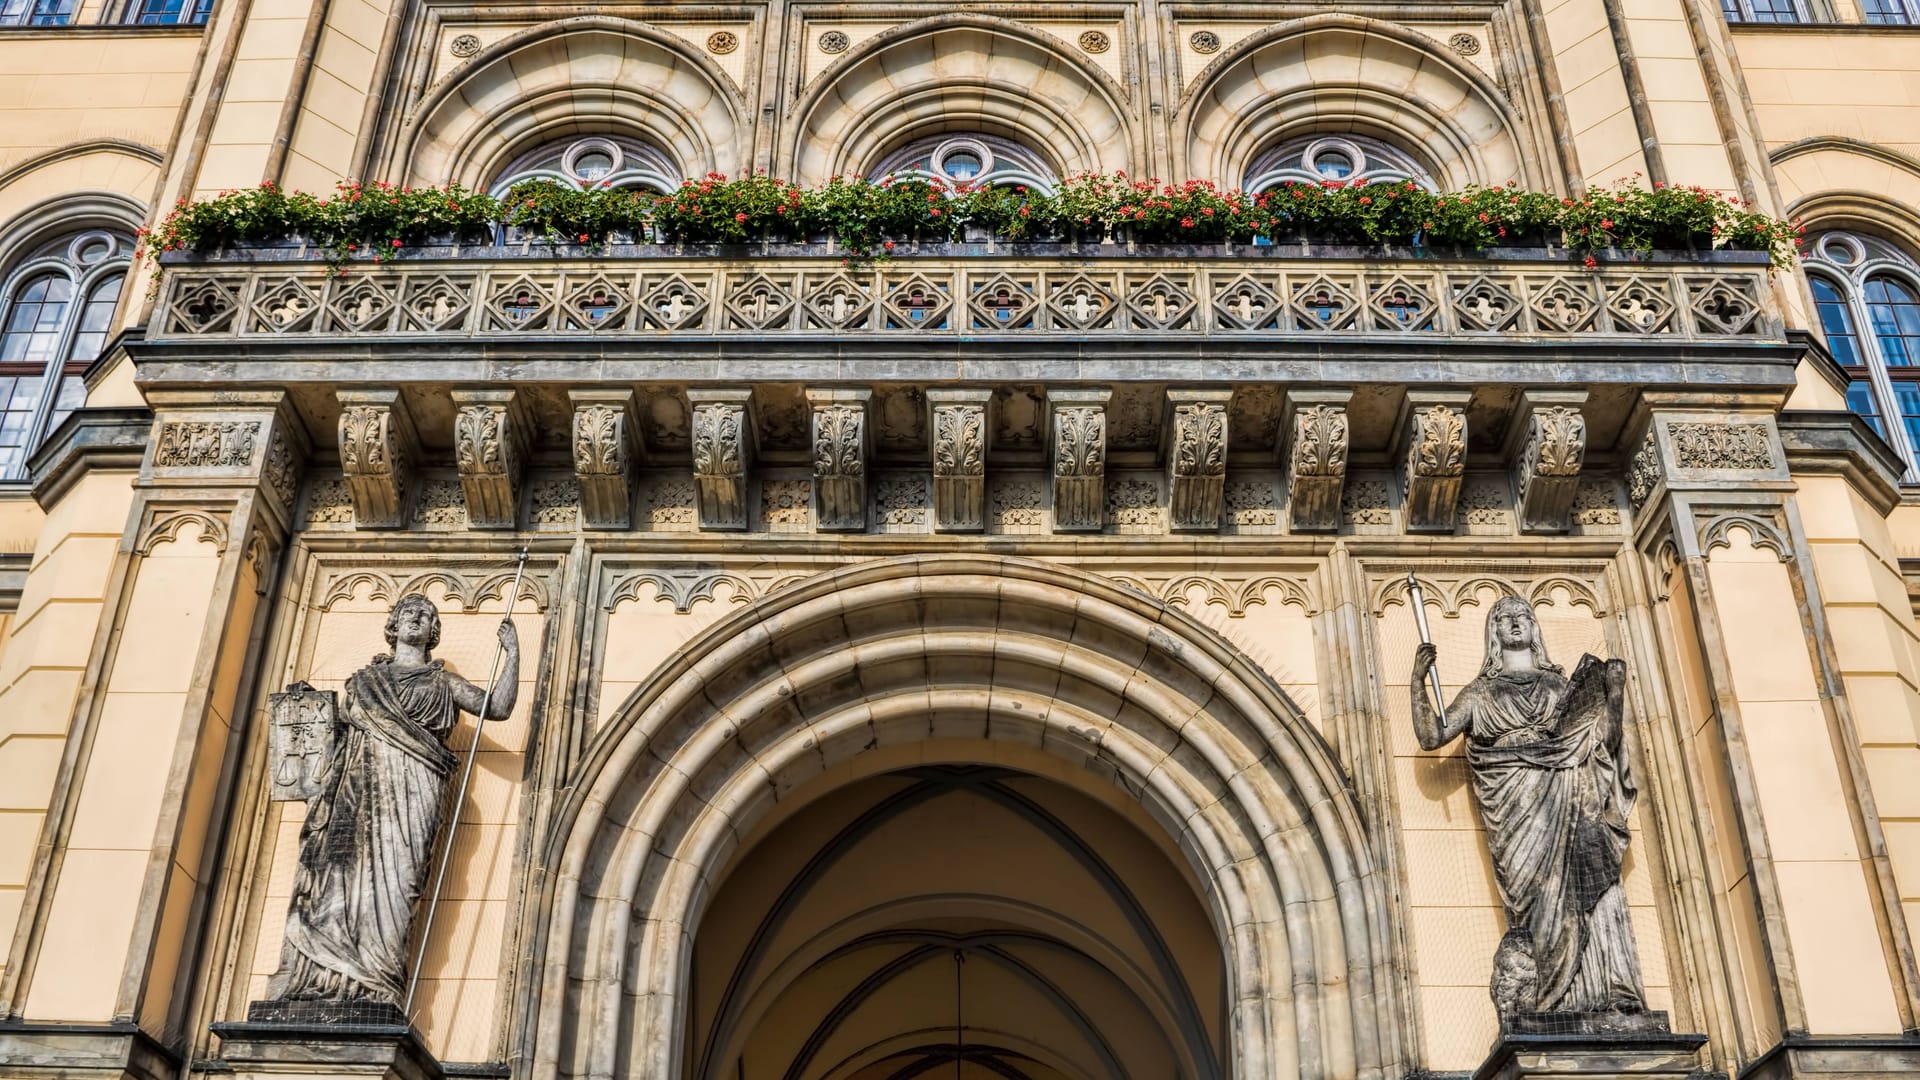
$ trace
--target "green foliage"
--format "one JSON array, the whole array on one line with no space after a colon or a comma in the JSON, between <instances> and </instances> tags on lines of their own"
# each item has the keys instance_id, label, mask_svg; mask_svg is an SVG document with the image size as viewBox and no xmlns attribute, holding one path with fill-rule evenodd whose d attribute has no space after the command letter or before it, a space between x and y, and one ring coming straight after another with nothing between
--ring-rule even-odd
<instances>
[{"instance_id":1,"label":"green foliage","mask_svg":"<svg viewBox=\"0 0 1920 1080\"><path fill-rule=\"evenodd\" d=\"M810 191L760 173L732 180L717 174L686 182L668 196L604 186L582 190L544 179L517 184L502 201L458 187L412 188L342 182L328 200L264 186L199 202L183 201L139 243L143 256L303 237L325 248L335 266L362 257L380 261L432 237L485 243L500 223L555 243L597 246L618 235L675 242L735 244L765 239L799 241L830 235L849 259L887 258L898 242L950 240L970 226L1007 240L1123 238L1145 243L1248 243L1255 240L1390 244L1472 249L1553 244L1588 254L1612 248L1768 251L1778 267L1792 264L1800 228L1752 210L1746 203L1704 188L1618 183L1575 200L1511 186L1435 195L1408 181L1288 183L1254 196L1201 180L1172 184L1115 173L1070 176L1050 193L1019 187L950 186L921 179L838 177Z\"/></svg>"}]
</instances>

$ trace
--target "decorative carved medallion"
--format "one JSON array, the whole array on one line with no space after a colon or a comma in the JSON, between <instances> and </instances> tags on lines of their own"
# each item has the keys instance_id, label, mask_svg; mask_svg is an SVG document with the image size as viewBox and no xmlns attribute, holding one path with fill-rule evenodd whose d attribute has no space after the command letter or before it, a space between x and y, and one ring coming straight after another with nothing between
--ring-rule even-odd
<instances>
[{"instance_id":1,"label":"decorative carved medallion","mask_svg":"<svg viewBox=\"0 0 1920 1080\"><path fill-rule=\"evenodd\" d=\"M1203 30L1194 32L1189 38L1188 43L1192 51L1204 55L1208 55L1218 52L1221 46L1221 42L1217 33L1210 31Z\"/></svg>"},{"instance_id":2,"label":"decorative carved medallion","mask_svg":"<svg viewBox=\"0 0 1920 1080\"><path fill-rule=\"evenodd\" d=\"M1345 487L1342 496L1341 508L1342 520L1347 524L1355 526L1388 526L1392 524L1388 487L1385 481L1374 479L1354 481Z\"/></svg>"},{"instance_id":3,"label":"decorative carved medallion","mask_svg":"<svg viewBox=\"0 0 1920 1080\"><path fill-rule=\"evenodd\" d=\"M261 425L258 421L206 421L202 422L167 422L162 424L155 446L154 463L156 467L244 468L250 466Z\"/></svg>"},{"instance_id":4,"label":"decorative carved medallion","mask_svg":"<svg viewBox=\"0 0 1920 1080\"><path fill-rule=\"evenodd\" d=\"M352 499L347 481L343 478L318 481L311 487L308 499L306 521L309 526L336 524L352 525L354 521Z\"/></svg>"},{"instance_id":5,"label":"decorative carved medallion","mask_svg":"<svg viewBox=\"0 0 1920 1080\"><path fill-rule=\"evenodd\" d=\"M1594 479L1581 481L1576 492L1572 513L1573 524L1586 528L1611 526L1616 527L1621 524L1621 515L1613 482L1606 480Z\"/></svg>"},{"instance_id":6,"label":"decorative carved medallion","mask_svg":"<svg viewBox=\"0 0 1920 1080\"><path fill-rule=\"evenodd\" d=\"M1449 47L1457 54L1464 57L1477 55L1481 50L1482 46L1478 38L1469 33L1459 32L1450 36L1448 40Z\"/></svg>"},{"instance_id":7,"label":"decorative carved medallion","mask_svg":"<svg viewBox=\"0 0 1920 1080\"><path fill-rule=\"evenodd\" d=\"M1020 478L995 480L990 497L990 524L994 532L1013 534L1037 534L1045 525L1044 490L1037 480Z\"/></svg>"},{"instance_id":8,"label":"decorative carved medallion","mask_svg":"<svg viewBox=\"0 0 1920 1080\"><path fill-rule=\"evenodd\" d=\"M811 522L811 481L806 479L763 480L762 489L762 519L770 532L806 532Z\"/></svg>"},{"instance_id":9,"label":"decorative carved medallion","mask_svg":"<svg viewBox=\"0 0 1920 1080\"><path fill-rule=\"evenodd\" d=\"M1262 529L1278 525L1278 504L1276 486L1271 480L1238 480L1227 484L1224 495L1224 511L1227 522L1238 529Z\"/></svg>"},{"instance_id":10,"label":"decorative carved medallion","mask_svg":"<svg viewBox=\"0 0 1920 1080\"><path fill-rule=\"evenodd\" d=\"M1111 40L1106 33L1096 30L1088 30L1081 33L1078 40L1079 46L1084 52L1091 54L1103 54L1111 48Z\"/></svg>"},{"instance_id":11,"label":"decorative carved medallion","mask_svg":"<svg viewBox=\"0 0 1920 1080\"><path fill-rule=\"evenodd\" d=\"M449 51L452 56L462 59L470 58L478 53L482 46L480 38L476 35L471 33L463 33L452 38L449 44Z\"/></svg>"},{"instance_id":12,"label":"decorative carved medallion","mask_svg":"<svg viewBox=\"0 0 1920 1080\"><path fill-rule=\"evenodd\" d=\"M468 508L459 482L448 480L431 480L424 483L413 508L412 519L414 524L427 526L456 527L469 524Z\"/></svg>"},{"instance_id":13,"label":"decorative carved medallion","mask_svg":"<svg viewBox=\"0 0 1920 1080\"><path fill-rule=\"evenodd\" d=\"M817 40L817 47L823 53L830 55L836 55L847 51L851 43L847 34L840 31L835 30L823 32Z\"/></svg>"},{"instance_id":14,"label":"decorative carved medallion","mask_svg":"<svg viewBox=\"0 0 1920 1080\"><path fill-rule=\"evenodd\" d=\"M1106 487L1105 508L1107 521L1121 532L1135 533L1158 532L1162 525L1159 485L1149 480L1131 477L1117 480Z\"/></svg>"},{"instance_id":15,"label":"decorative carved medallion","mask_svg":"<svg viewBox=\"0 0 1920 1080\"><path fill-rule=\"evenodd\" d=\"M726 55L735 52L739 46L739 37L731 31L716 31L707 37L706 46L707 51L716 55Z\"/></svg>"}]
</instances>

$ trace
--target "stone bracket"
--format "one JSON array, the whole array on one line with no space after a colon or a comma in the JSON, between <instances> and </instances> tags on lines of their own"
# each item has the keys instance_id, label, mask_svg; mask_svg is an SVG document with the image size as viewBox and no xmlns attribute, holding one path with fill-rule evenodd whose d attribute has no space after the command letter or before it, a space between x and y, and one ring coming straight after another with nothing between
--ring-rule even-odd
<instances>
[{"instance_id":1,"label":"stone bracket","mask_svg":"<svg viewBox=\"0 0 1920 1080\"><path fill-rule=\"evenodd\" d=\"M1396 423L1400 443L1395 455L1403 486L1407 530L1411 532L1451 532L1455 526L1456 509L1465 470L1467 433L1465 409L1472 391L1409 390Z\"/></svg>"},{"instance_id":2,"label":"stone bracket","mask_svg":"<svg viewBox=\"0 0 1920 1080\"><path fill-rule=\"evenodd\" d=\"M455 408L454 445L456 466L462 486L470 526L477 529L511 529L517 524L519 495L528 453L529 424L517 390L455 390L450 394Z\"/></svg>"},{"instance_id":3,"label":"stone bracket","mask_svg":"<svg viewBox=\"0 0 1920 1080\"><path fill-rule=\"evenodd\" d=\"M568 392L573 410L571 445L575 473L580 492L582 518L587 529L627 529L631 524L632 496L635 474L642 453L632 389L612 390L575 390Z\"/></svg>"},{"instance_id":4,"label":"stone bracket","mask_svg":"<svg viewBox=\"0 0 1920 1080\"><path fill-rule=\"evenodd\" d=\"M692 450L694 478L697 490L697 521L700 529L742 531L748 528L748 486L753 457L755 419L750 388L689 388L687 394L692 410Z\"/></svg>"},{"instance_id":5,"label":"stone bracket","mask_svg":"<svg viewBox=\"0 0 1920 1080\"><path fill-rule=\"evenodd\" d=\"M1509 433L1505 456L1512 481L1521 531L1532 533L1560 533L1568 531L1586 447L1586 420L1581 410L1589 394L1585 390L1525 390L1508 429Z\"/></svg>"},{"instance_id":6,"label":"stone bracket","mask_svg":"<svg viewBox=\"0 0 1920 1080\"><path fill-rule=\"evenodd\" d=\"M993 393L992 389L931 389L926 392L930 413L934 524L937 532L978 532L984 530L987 438L986 412Z\"/></svg>"},{"instance_id":7,"label":"stone bracket","mask_svg":"<svg viewBox=\"0 0 1920 1080\"><path fill-rule=\"evenodd\" d=\"M1216 531L1220 524L1225 482L1230 390L1171 389L1168 393L1169 422L1165 425L1168 441L1166 460L1170 494L1169 521L1173 531Z\"/></svg>"},{"instance_id":8,"label":"stone bracket","mask_svg":"<svg viewBox=\"0 0 1920 1080\"><path fill-rule=\"evenodd\" d=\"M400 528L405 522L408 501L418 487L416 471L420 456L417 434L398 389L343 389L335 392L342 407L338 428L340 461L353 504L356 528Z\"/></svg>"},{"instance_id":9,"label":"stone bracket","mask_svg":"<svg viewBox=\"0 0 1920 1080\"><path fill-rule=\"evenodd\" d=\"M1047 399L1050 416L1054 530L1058 532L1100 531L1104 526L1104 477L1106 458L1106 409L1112 391L1103 388L1049 390Z\"/></svg>"},{"instance_id":10,"label":"stone bracket","mask_svg":"<svg viewBox=\"0 0 1920 1080\"><path fill-rule=\"evenodd\" d=\"M1288 490L1290 528L1297 532L1336 532L1341 524L1341 505L1350 441L1347 407L1352 395L1351 389L1312 389L1289 391L1283 408L1280 429L1285 439L1285 477Z\"/></svg>"},{"instance_id":11,"label":"stone bracket","mask_svg":"<svg viewBox=\"0 0 1920 1080\"><path fill-rule=\"evenodd\" d=\"M808 389L806 395L811 407L811 450L814 470L813 501L817 528L822 531L864 531L867 523L867 475L870 458L869 389Z\"/></svg>"}]
</instances>

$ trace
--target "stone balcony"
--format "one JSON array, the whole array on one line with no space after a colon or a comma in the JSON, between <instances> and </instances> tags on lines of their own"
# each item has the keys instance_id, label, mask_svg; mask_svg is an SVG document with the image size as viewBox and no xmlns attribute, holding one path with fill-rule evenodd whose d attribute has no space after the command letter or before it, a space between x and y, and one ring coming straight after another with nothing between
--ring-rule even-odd
<instances>
[{"instance_id":1,"label":"stone balcony","mask_svg":"<svg viewBox=\"0 0 1920 1080\"><path fill-rule=\"evenodd\" d=\"M1567 251L1518 248L1465 258L1415 249L1212 245L1178 248L1005 244L904 246L888 261L849 262L819 247L773 245L735 249L615 246L591 252L536 246L420 249L379 265L357 260L343 276L303 249L263 249L168 261L166 281L146 337L149 342L588 342L673 340L678 348L732 341L826 340L918 349L933 341L1088 342L1123 339L1147 351L1208 341L1246 345L1257 342L1778 342L1783 334L1763 254L1738 252L1622 258L1589 272Z\"/></svg>"}]
</instances>

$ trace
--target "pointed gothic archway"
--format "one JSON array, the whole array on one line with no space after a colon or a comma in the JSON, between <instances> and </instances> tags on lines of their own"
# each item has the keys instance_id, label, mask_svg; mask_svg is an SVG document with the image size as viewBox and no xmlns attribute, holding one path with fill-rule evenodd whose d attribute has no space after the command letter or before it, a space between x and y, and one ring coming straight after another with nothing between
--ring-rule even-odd
<instances>
[{"instance_id":1,"label":"pointed gothic archway","mask_svg":"<svg viewBox=\"0 0 1920 1080\"><path fill-rule=\"evenodd\" d=\"M695 942L733 864L772 831L801 821L817 803L881 773L910 786L928 777L900 776L901 755L995 765L1016 757L1021 771L1068 789L1039 799L1082 799L1135 807L1141 831L1180 864L1207 922L1222 979L1217 1059L1221 1076L1376 1080L1400 1069L1399 1028L1391 995L1385 889L1353 800L1326 745L1265 675L1223 640L1186 615L1094 576L1036 561L978 556L920 556L881 560L822 575L774 594L720 622L682 649L598 734L545 854L550 874L545 900L546 935L529 1009L533 1074L543 1080L692 1076L712 1067L741 1028L695 1018ZM971 913L933 927L917 912L921 937L884 942L902 957L918 948L984 950L1033 927ZM1136 993L1198 1070L1204 1058L1176 989L1164 978ZM853 918L829 951L898 931L901 919ZM1048 1047L1003 1048L1038 1060ZM1078 948L1064 930L1047 947ZM1071 994L1051 1005L1070 1016Z\"/></svg>"}]
</instances>

